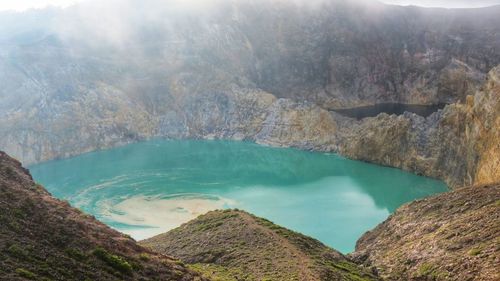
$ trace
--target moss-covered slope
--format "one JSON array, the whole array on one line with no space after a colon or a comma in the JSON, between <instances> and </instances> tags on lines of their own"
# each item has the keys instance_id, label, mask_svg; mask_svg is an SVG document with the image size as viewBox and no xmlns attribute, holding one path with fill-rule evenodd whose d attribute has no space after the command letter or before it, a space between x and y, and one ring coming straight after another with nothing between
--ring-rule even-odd
<instances>
[{"instance_id":1,"label":"moss-covered slope","mask_svg":"<svg viewBox=\"0 0 500 281\"><path fill-rule=\"evenodd\" d=\"M380 276L388 280L496 280L500 280L500 184L466 188L410 203L398 209L395 214L371 231L363 235L357 242L356 251L352 256L359 262L369 267L375 267L378 271Z\"/></svg>"},{"instance_id":2,"label":"moss-covered slope","mask_svg":"<svg viewBox=\"0 0 500 281\"><path fill-rule=\"evenodd\" d=\"M21 167L21 164L0 151L0 280L14 281L19 280L82 280L203 280L199 274L188 269L179 262L169 257L153 253L136 244L134 240L113 230L89 216L52 197L43 187L35 184L27 170Z\"/></svg>"},{"instance_id":3,"label":"moss-covered slope","mask_svg":"<svg viewBox=\"0 0 500 281\"><path fill-rule=\"evenodd\" d=\"M371 280L375 279L372 275L364 272L337 251L331 249L314 239L278 226L269 221L238 210L212 211L171 231L140 242L141 244L161 253L169 253L215 280L310 280Z\"/></svg>"}]
</instances>

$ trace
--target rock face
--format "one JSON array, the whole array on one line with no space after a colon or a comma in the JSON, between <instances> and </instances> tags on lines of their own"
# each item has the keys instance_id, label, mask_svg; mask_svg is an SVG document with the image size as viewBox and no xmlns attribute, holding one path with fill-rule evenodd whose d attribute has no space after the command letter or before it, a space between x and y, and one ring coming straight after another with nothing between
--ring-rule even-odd
<instances>
[{"instance_id":1,"label":"rock face","mask_svg":"<svg viewBox=\"0 0 500 281\"><path fill-rule=\"evenodd\" d=\"M340 253L325 246L318 241L303 235L278 226L264 219L256 217L243 211L231 210L213 211L199 217L171 231L140 242L143 245L159 253L171 253L199 271L205 272L205 276L220 280L377 280L374 276L360 269Z\"/></svg>"},{"instance_id":2,"label":"rock face","mask_svg":"<svg viewBox=\"0 0 500 281\"><path fill-rule=\"evenodd\" d=\"M426 118L409 113L399 116L383 114L373 118L368 118L355 122L351 121L344 124L337 134L339 152L349 157L401 168L428 176L443 179L452 187L457 187L475 184L485 184L499 182L500 176L500 66L489 73L487 82L481 90L473 96L468 96L466 103L453 104Z\"/></svg>"},{"instance_id":3,"label":"rock face","mask_svg":"<svg viewBox=\"0 0 500 281\"><path fill-rule=\"evenodd\" d=\"M158 135L174 138L184 137L199 138L235 139L237 140L248 139L255 135L262 130L264 123L269 112L269 108L277 101L276 97L263 91L244 89L234 87L231 91L225 91L208 96L201 95L187 100L183 108L182 118L178 119L172 125L172 118L169 116L162 116L158 128Z\"/></svg>"},{"instance_id":4,"label":"rock face","mask_svg":"<svg viewBox=\"0 0 500 281\"><path fill-rule=\"evenodd\" d=\"M89 216L52 197L43 187L34 183L28 171L18 162L0 151L0 280L160 280L206 280L198 274L190 270L172 258L154 253L140 246L133 240L113 230Z\"/></svg>"},{"instance_id":5,"label":"rock face","mask_svg":"<svg viewBox=\"0 0 500 281\"><path fill-rule=\"evenodd\" d=\"M500 261L499 237L500 227L500 184L495 185L464 188L448 193L410 203L400 208L384 222L371 231L364 234L357 242L356 250L351 256L358 262L363 263L368 267L374 267L385 280L500 280L498 265Z\"/></svg>"},{"instance_id":6,"label":"rock face","mask_svg":"<svg viewBox=\"0 0 500 281\"><path fill-rule=\"evenodd\" d=\"M313 104L298 103L283 99L280 99L270 107L267 116L262 125L262 129L253 138L257 143L278 146L290 146L305 149L327 151L333 151L334 138L337 127L336 123L329 112L320 108Z\"/></svg>"},{"instance_id":7,"label":"rock face","mask_svg":"<svg viewBox=\"0 0 500 281\"><path fill-rule=\"evenodd\" d=\"M264 144L337 152L350 157L401 168L445 180L452 186L498 180L498 132L497 82L490 77L488 86L472 98L484 82L490 69L500 63L500 8L447 10L392 6L354 1L267 1L262 0L242 1L219 0L189 8L175 0L169 5L151 0L151 7L135 0L122 1L119 15L106 8L83 4L68 9L31 11L24 14L1 13L0 23L0 148L27 164L74 155L155 137L176 138L220 138L255 141ZM383 102L413 103L417 104L460 103L426 119L410 115L396 117L384 115L356 122L328 112L332 109L374 104ZM111 24L98 24L102 19L107 19Z\"/></svg>"}]
</instances>

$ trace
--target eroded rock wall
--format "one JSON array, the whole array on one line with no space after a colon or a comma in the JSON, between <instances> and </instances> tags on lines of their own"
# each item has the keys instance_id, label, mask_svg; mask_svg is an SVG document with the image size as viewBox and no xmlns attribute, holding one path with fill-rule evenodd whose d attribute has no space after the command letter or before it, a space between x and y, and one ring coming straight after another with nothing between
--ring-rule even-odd
<instances>
[{"instance_id":1,"label":"eroded rock wall","mask_svg":"<svg viewBox=\"0 0 500 281\"><path fill-rule=\"evenodd\" d=\"M330 1L307 5L291 1L215 1L217 5L192 10L179 8L149 9L132 0L123 2L124 8L115 24L130 31L118 37L105 25L93 26L85 5L59 11L34 11L25 15L2 14L0 36L0 147L26 164L74 155L155 137L178 138L218 138L255 141L262 144L339 152L349 157L396 167L446 180L451 186L495 180L498 176L498 148L495 138L498 124L494 119L498 112L494 100L496 82L490 77L487 87L473 98L466 98L479 90L491 68L500 62L498 7L468 10L423 9L346 1ZM357 122L326 111L383 102L428 104L460 102L426 119L409 114L397 117L382 115ZM101 13L106 9L92 9L92 16L105 18L117 15ZM132 20L138 18L156 19L137 26ZM27 22L37 23L35 34Z\"/></svg>"},{"instance_id":2,"label":"eroded rock wall","mask_svg":"<svg viewBox=\"0 0 500 281\"><path fill-rule=\"evenodd\" d=\"M377 117L349 122L338 131L338 151L342 154L352 158L400 168L420 174L445 180L452 187L480 184L492 183L500 181L499 169L500 147L500 70L498 66L489 73L487 82L480 91L473 96L468 96L465 103L452 104L426 118L409 113L400 116L381 114Z\"/></svg>"}]
</instances>

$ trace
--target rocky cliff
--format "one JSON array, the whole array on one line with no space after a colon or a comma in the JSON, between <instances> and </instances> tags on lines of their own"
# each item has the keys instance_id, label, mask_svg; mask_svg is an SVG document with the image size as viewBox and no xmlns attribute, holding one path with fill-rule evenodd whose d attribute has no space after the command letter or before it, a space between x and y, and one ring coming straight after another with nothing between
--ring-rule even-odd
<instances>
[{"instance_id":1,"label":"rocky cliff","mask_svg":"<svg viewBox=\"0 0 500 281\"><path fill-rule=\"evenodd\" d=\"M355 251L351 256L357 261L377 270L385 280L500 280L500 275L497 267L500 262L499 236L500 228L500 185L496 184L489 186L478 186L465 188L433 197L410 203L400 208L384 222L371 231L367 232L358 240Z\"/></svg>"},{"instance_id":2,"label":"rocky cliff","mask_svg":"<svg viewBox=\"0 0 500 281\"><path fill-rule=\"evenodd\" d=\"M0 151L0 280L144 280L206 280L171 257L154 253L140 246L132 239L106 226L90 216L70 207L68 203L53 198L42 186L35 184L27 170L19 163Z\"/></svg>"},{"instance_id":3,"label":"rocky cliff","mask_svg":"<svg viewBox=\"0 0 500 281\"><path fill-rule=\"evenodd\" d=\"M338 145L340 153L349 157L396 167L432 177L443 179L452 187L457 187L475 184L484 184L498 182L500 177L500 66L490 72L486 83L479 92L472 96L468 96L465 103L452 104L426 118L409 113L399 116L383 114L373 118L367 118L360 121L348 122L342 127L342 131L336 134L341 138Z\"/></svg>"},{"instance_id":4,"label":"rocky cliff","mask_svg":"<svg viewBox=\"0 0 500 281\"><path fill-rule=\"evenodd\" d=\"M352 1L313 1L307 4L300 1L213 1L209 4L193 7L174 1L169 6L158 0L144 6L141 1L123 1L119 14L86 3L68 9L32 11L24 14L2 13L0 35L0 147L26 164L64 157L155 137L180 138L223 138L253 140L259 143L335 152L354 158L397 167L446 180L452 186L498 179L498 159L490 159L498 149L498 143L493 137L498 131L498 108L494 103L498 85L490 76L489 85L473 98L466 97L480 91L490 69L500 63L500 8L448 10L393 6ZM383 115L358 122L327 112L332 109L352 107L382 102L415 103L419 104L458 103L426 119L406 114L398 117ZM487 128L479 125L488 118ZM109 24L96 24L105 18Z\"/></svg>"},{"instance_id":5,"label":"rocky cliff","mask_svg":"<svg viewBox=\"0 0 500 281\"><path fill-rule=\"evenodd\" d=\"M378 280L371 274L362 270L340 253L311 238L278 226L264 219L256 217L243 211L233 210L213 211L199 217L171 231L140 242L143 245L159 253L169 253L189 264L194 268L217 280L349 280Z\"/></svg>"}]
</instances>

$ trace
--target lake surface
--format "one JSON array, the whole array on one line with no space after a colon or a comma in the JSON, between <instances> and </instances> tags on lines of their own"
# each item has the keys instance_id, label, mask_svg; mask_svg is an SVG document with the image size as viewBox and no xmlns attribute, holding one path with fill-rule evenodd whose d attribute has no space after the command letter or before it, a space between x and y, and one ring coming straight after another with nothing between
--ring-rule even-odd
<instances>
[{"instance_id":1,"label":"lake surface","mask_svg":"<svg viewBox=\"0 0 500 281\"><path fill-rule=\"evenodd\" d=\"M112 149L84 154L77 157L47 162L29 167L35 179L42 184L56 197L68 200L71 204L96 217L107 224L139 240L164 232L210 210L225 208L239 208L266 218L276 223L311 236L345 253L352 251L358 238L365 232L378 224L403 203L447 190L446 185L440 181L418 176L398 170L346 159L334 154L315 153L289 149L265 147L245 142L217 141L178 141L154 140Z\"/></svg>"},{"instance_id":2,"label":"lake surface","mask_svg":"<svg viewBox=\"0 0 500 281\"><path fill-rule=\"evenodd\" d=\"M345 109L333 110L336 112L348 117L355 118L359 120L368 117L374 117L382 113L386 113L390 115L394 114L397 115L401 115L405 112L409 112L414 113L421 116L426 117L439 110L444 108L447 104L427 105L415 105L395 103L380 103L382 104Z\"/></svg>"}]
</instances>

